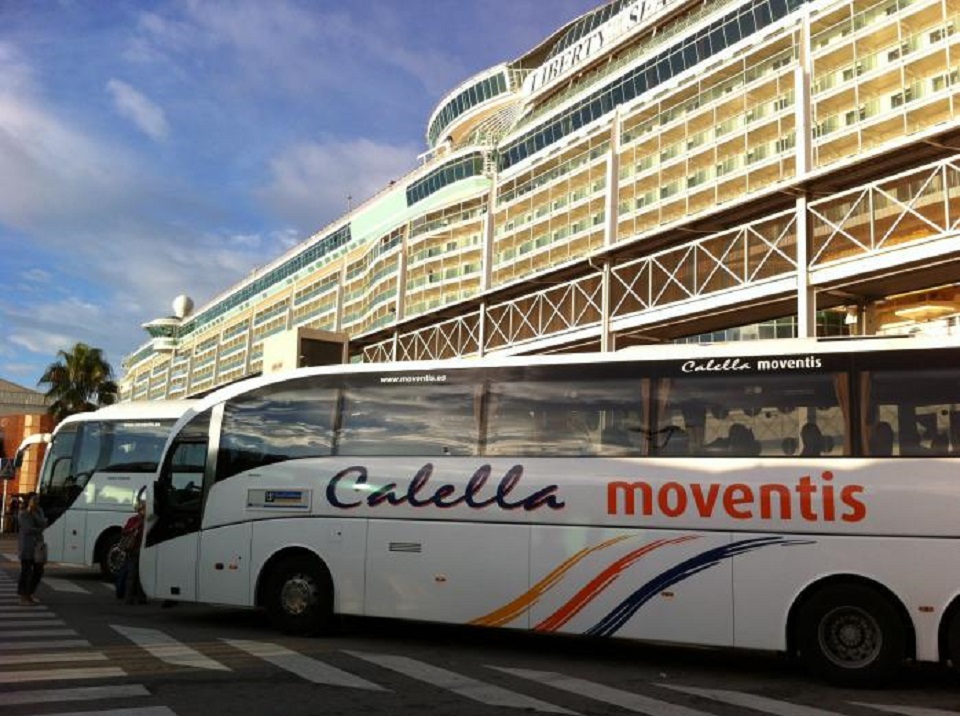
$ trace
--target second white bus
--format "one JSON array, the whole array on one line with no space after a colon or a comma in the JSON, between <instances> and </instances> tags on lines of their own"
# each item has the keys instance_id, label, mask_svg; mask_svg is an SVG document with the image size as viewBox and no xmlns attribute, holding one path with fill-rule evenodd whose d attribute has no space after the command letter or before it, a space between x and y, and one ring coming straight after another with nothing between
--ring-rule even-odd
<instances>
[{"instance_id":1,"label":"second white bus","mask_svg":"<svg viewBox=\"0 0 960 716\"><path fill-rule=\"evenodd\" d=\"M123 524L131 515L137 498L155 475L163 447L175 422L195 402L188 400L122 403L70 416L58 424L52 434L41 438L49 444L42 466L38 492L41 506L49 522L44 534L49 550L49 561L88 566L99 565L104 576L113 577L120 567L123 556L115 550Z\"/></svg>"},{"instance_id":2,"label":"second white bus","mask_svg":"<svg viewBox=\"0 0 960 716\"><path fill-rule=\"evenodd\" d=\"M701 346L664 346L622 354L318 368L245 381L207 396L175 426L153 492L141 564L143 584L151 597L266 608L275 625L289 632L322 632L337 613L790 652L829 679L862 685L889 677L905 660L960 662L960 361L960 341L885 340L780 341Z\"/></svg>"}]
</instances>

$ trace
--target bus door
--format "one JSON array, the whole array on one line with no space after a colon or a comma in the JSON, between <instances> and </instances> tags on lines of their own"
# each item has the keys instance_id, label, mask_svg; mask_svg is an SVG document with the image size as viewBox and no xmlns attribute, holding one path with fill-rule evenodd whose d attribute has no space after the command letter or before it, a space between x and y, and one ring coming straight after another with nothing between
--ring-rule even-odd
<instances>
[{"instance_id":1,"label":"bus door","mask_svg":"<svg viewBox=\"0 0 960 716\"><path fill-rule=\"evenodd\" d=\"M67 423L62 425L53 437L44 459L39 487L40 505L48 521L48 526L44 532L44 537L48 547L50 561L62 561L70 551L65 542L67 533L65 516L77 495L73 485L76 481L75 460L74 453L78 443L78 423Z\"/></svg>"},{"instance_id":2,"label":"bus door","mask_svg":"<svg viewBox=\"0 0 960 716\"><path fill-rule=\"evenodd\" d=\"M75 564L87 564L92 562L93 549L87 550L87 522L86 487L96 473L104 445L103 437L104 433L103 425L96 421L80 422L72 460L68 463L72 466L62 483L63 496L67 507L60 520L63 524L63 549L60 561Z\"/></svg>"},{"instance_id":3,"label":"bus door","mask_svg":"<svg viewBox=\"0 0 960 716\"><path fill-rule=\"evenodd\" d=\"M168 449L157 480L154 484L146 537L140 558L141 579L146 593L155 598L193 601L197 599L197 566L205 487L208 480L207 461L209 439L210 411L196 417L181 430Z\"/></svg>"}]
</instances>

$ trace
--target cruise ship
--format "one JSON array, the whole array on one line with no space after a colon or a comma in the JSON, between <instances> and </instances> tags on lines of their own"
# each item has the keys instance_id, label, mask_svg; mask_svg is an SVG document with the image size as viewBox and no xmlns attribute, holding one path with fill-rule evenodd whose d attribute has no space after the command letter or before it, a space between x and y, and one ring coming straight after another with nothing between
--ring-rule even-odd
<instances>
[{"instance_id":1,"label":"cruise ship","mask_svg":"<svg viewBox=\"0 0 960 716\"><path fill-rule=\"evenodd\" d=\"M307 365L351 361L377 362L534 353L617 350L652 343L806 336L956 333L960 310L960 0L612 0L573 20L521 56L469 77L442 97L426 123L424 154L410 172L196 310L181 296L172 315L144 324L150 338L123 362L123 400L194 397L244 377Z\"/></svg>"}]
</instances>

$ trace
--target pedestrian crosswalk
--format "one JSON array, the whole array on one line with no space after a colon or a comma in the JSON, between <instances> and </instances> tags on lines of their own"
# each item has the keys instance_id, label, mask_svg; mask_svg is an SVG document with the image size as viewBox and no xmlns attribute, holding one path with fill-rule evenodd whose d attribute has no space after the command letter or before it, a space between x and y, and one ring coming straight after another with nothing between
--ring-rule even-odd
<instances>
[{"instance_id":1,"label":"pedestrian crosswalk","mask_svg":"<svg viewBox=\"0 0 960 716\"><path fill-rule=\"evenodd\" d=\"M105 683L95 686L66 686L72 683L87 681L114 682L128 678L122 666L111 664L107 654L93 648L88 640L80 638L76 630L65 627L65 623L45 605L19 605L14 579L0 570L0 713L25 713L19 709L42 706L45 712L59 716L177 716L174 711L163 705L129 706L131 702L151 697L149 690L142 684ZM95 706L96 710L88 711L72 710L81 702ZM51 705L55 708L69 710L45 711Z\"/></svg>"},{"instance_id":2,"label":"pedestrian crosswalk","mask_svg":"<svg viewBox=\"0 0 960 716\"><path fill-rule=\"evenodd\" d=\"M604 712L658 716L717 716L733 713L790 716L960 716L960 711L866 700L837 701L827 705L812 705L741 691L665 682L656 679L640 684L610 684L565 673L498 664L451 665L394 653L357 649L328 649L304 653L314 642L220 638L199 643L183 643L165 630L122 623L108 624L129 646L95 645L67 625L48 605L18 606L11 578L0 570L0 712L17 716L28 713L22 709L42 705L43 712L52 716L178 716L177 712L150 692L150 685L139 683L130 649L136 650L148 662L185 672L234 674L239 682L253 669L259 674L277 672L310 685L370 694L393 694L425 685L448 692L451 698L483 704L504 713L519 712L579 715L594 713L601 704Z\"/></svg>"}]
</instances>

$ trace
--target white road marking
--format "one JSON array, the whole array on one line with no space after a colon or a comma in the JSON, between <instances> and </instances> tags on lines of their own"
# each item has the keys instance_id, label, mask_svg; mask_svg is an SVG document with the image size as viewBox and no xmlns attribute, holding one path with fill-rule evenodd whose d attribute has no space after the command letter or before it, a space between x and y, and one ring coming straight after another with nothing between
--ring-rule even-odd
<instances>
[{"instance_id":1,"label":"white road marking","mask_svg":"<svg viewBox=\"0 0 960 716\"><path fill-rule=\"evenodd\" d=\"M0 655L0 666L34 663L65 662L98 661L104 661L109 658L101 652L85 652L52 652L6 655Z\"/></svg>"},{"instance_id":2,"label":"white road marking","mask_svg":"<svg viewBox=\"0 0 960 716\"><path fill-rule=\"evenodd\" d=\"M155 706L151 707L114 709L82 712L67 712L55 714L57 716L177 716L176 713L166 706Z\"/></svg>"},{"instance_id":3,"label":"white road marking","mask_svg":"<svg viewBox=\"0 0 960 716\"><path fill-rule=\"evenodd\" d=\"M19 640L11 642L4 642L0 641L0 652L33 649L64 648L76 648L91 647L90 641L80 639L72 640L25 641Z\"/></svg>"},{"instance_id":4,"label":"white road marking","mask_svg":"<svg viewBox=\"0 0 960 716\"><path fill-rule=\"evenodd\" d=\"M861 702L848 702L854 705L895 714L900 714L904 716L957 716L960 712L922 707L891 705L884 705Z\"/></svg>"},{"instance_id":5,"label":"white road marking","mask_svg":"<svg viewBox=\"0 0 960 716\"><path fill-rule=\"evenodd\" d=\"M252 641L223 639L224 642L251 655L263 660L313 683L370 690L385 691L383 687L327 664L276 644Z\"/></svg>"},{"instance_id":6,"label":"white road marking","mask_svg":"<svg viewBox=\"0 0 960 716\"><path fill-rule=\"evenodd\" d=\"M52 681L76 679L87 679L121 677L127 674L119 667L95 667L93 668L63 669L49 669L34 671L22 671L0 672L0 683L18 683L30 681Z\"/></svg>"},{"instance_id":7,"label":"white road marking","mask_svg":"<svg viewBox=\"0 0 960 716\"><path fill-rule=\"evenodd\" d=\"M204 655L192 648L178 641L158 630L130 627L118 625L110 625L113 629L132 642L145 650L157 659L173 665L212 670L231 671L228 667Z\"/></svg>"},{"instance_id":8,"label":"white road marking","mask_svg":"<svg viewBox=\"0 0 960 716\"><path fill-rule=\"evenodd\" d=\"M350 651L344 651L352 656L402 674L414 679L451 691L459 695L488 705L530 710L541 712L571 714L577 713L533 698L406 657Z\"/></svg>"},{"instance_id":9,"label":"white road marking","mask_svg":"<svg viewBox=\"0 0 960 716\"><path fill-rule=\"evenodd\" d=\"M46 703L57 703L69 701L81 701L144 696L150 696L149 692L143 685L123 685L119 686L100 686L47 690L0 692L0 706L7 706Z\"/></svg>"},{"instance_id":10,"label":"white road marking","mask_svg":"<svg viewBox=\"0 0 960 716\"><path fill-rule=\"evenodd\" d=\"M23 638L40 638L58 636L77 636L77 631L70 629L31 629L29 630L8 630L0 631L0 644L6 643L4 640L14 637Z\"/></svg>"},{"instance_id":11,"label":"white road marking","mask_svg":"<svg viewBox=\"0 0 960 716\"><path fill-rule=\"evenodd\" d=\"M45 577L41 583L49 587L55 591L62 592L90 594L90 592L86 589L68 580L57 578L49 578Z\"/></svg>"},{"instance_id":12,"label":"white road marking","mask_svg":"<svg viewBox=\"0 0 960 716\"><path fill-rule=\"evenodd\" d=\"M14 622L4 621L0 621L0 638L4 637L10 629L23 628L29 627L31 628L55 626L65 626L65 621L54 618L56 614L48 614L46 615L38 615L35 617L32 615L25 615L19 620Z\"/></svg>"},{"instance_id":13,"label":"white road marking","mask_svg":"<svg viewBox=\"0 0 960 716\"><path fill-rule=\"evenodd\" d=\"M693 709L581 679L569 677L562 674L525 669L488 666L493 669L564 691L609 704L631 711L659 716L710 716L705 712Z\"/></svg>"},{"instance_id":14,"label":"white road marking","mask_svg":"<svg viewBox=\"0 0 960 716\"><path fill-rule=\"evenodd\" d=\"M843 716L836 712L768 698L740 692L714 689L705 689L692 687L662 684L657 685L661 687L743 708L751 709L776 716Z\"/></svg>"},{"instance_id":15,"label":"white road marking","mask_svg":"<svg viewBox=\"0 0 960 716\"><path fill-rule=\"evenodd\" d=\"M8 612L0 608L0 620L9 620L16 619L20 620L29 619L47 619L57 617L54 613L41 610L37 607L28 607L24 606L22 610L30 609L31 611L25 614L23 611L15 612Z\"/></svg>"}]
</instances>

